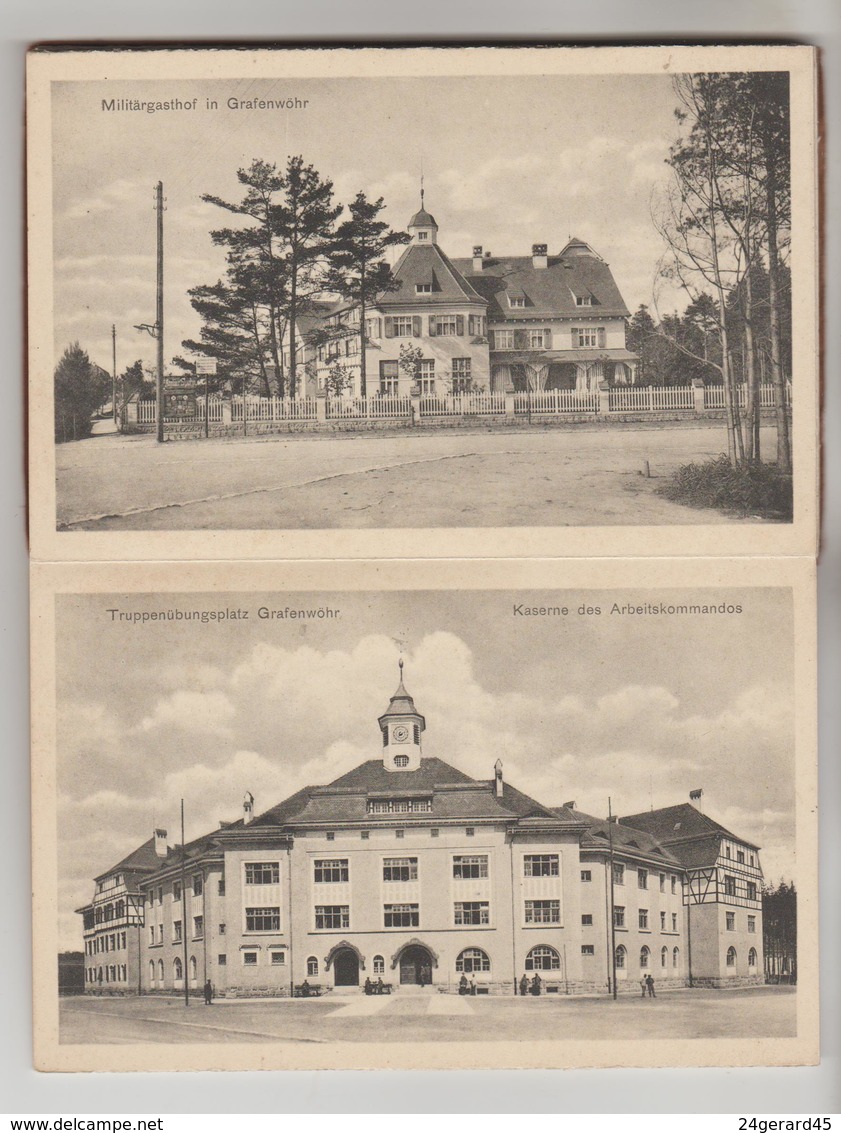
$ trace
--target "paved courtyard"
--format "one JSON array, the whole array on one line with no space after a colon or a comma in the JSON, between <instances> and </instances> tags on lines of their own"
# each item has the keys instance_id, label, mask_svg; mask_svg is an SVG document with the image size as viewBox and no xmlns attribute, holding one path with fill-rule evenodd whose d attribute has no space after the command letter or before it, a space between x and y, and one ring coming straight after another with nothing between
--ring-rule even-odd
<instances>
[{"instance_id":1,"label":"paved courtyard","mask_svg":"<svg viewBox=\"0 0 841 1133\"><path fill-rule=\"evenodd\" d=\"M58 526L66 530L195 530L364 528L717 524L761 522L675 504L656 495L655 488L681 464L717 457L725 444L723 425L719 422L689 426L579 427L500 431L450 431L380 435L301 436L179 442L158 446L152 437L105 434L56 447ZM774 430L763 428L764 453L774 453ZM650 463L651 479L640 475L644 460Z\"/></svg>"},{"instance_id":2,"label":"paved courtyard","mask_svg":"<svg viewBox=\"0 0 841 1133\"><path fill-rule=\"evenodd\" d=\"M796 993L792 987L761 987L728 991L685 989L662 993L652 1000L626 994L615 1001L603 998L506 997L466 998L427 990L426 994L371 997L357 995L304 1000L218 1001L208 1008L198 998L187 1008L181 1000L155 998L64 998L60 1005L60 1041L64 1044L333 1042L504 1041L647 1039L790 1037L796 1035Z\"/></svg>"}]
</instances>

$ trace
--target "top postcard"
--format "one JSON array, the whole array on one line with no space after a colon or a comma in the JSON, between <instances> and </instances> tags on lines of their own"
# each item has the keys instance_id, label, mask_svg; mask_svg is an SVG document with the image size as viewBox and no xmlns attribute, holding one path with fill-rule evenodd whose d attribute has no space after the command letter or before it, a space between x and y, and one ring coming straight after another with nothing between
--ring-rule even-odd
<instances>
[{"instance_id":1,"label":"top postcard","mask_svg":"<svg viewBox=\"0 0 841 1133\"><path fill-rule=\"evenodd\" d=\"M35 559L349 558L694 555L813 555L817 545L819 393L816 53L809 47L634 48L34 49L29 58L28 116L31 539Z\"/></svg>"}]
</instances>

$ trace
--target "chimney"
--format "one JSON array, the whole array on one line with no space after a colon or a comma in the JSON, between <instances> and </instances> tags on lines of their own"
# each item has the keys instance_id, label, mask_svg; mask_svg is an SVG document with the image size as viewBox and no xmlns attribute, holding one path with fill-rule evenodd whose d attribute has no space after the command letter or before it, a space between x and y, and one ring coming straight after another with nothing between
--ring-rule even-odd
<instances>
[{"instance_id":1,"label":"chimney","mask_svg":"<svg viewBox=\"0 0 841 1133\"><path fill-rule=\"evenodd\" d=\"M611 815L609 819L610 824L618 824L619 819L617 815Z\"/></svg>"},{"instance_id":2,"label":"chimney","mask_svg":"<svg viewBox=\"0 0 841 1133\"><path fill-rule=\"evenodd\" d=\"M253 820L254 798L250 791L246 791L243 800L243 821L244 825L248 825Z\"/></svg>"},{"instance_id":3,"label":"chimney","mask_svg":"<svg viewBox=\"0 0 841 1133\"><path fill-rule=\"evenodd\" d=\"M503 794L503 765L501 760L498 758L494 766L495 778L495 794L497 798L502 798Z\"/></svg>"},{"instance_id":4,"label":"chimney","mask_svg":"<svg viewBox=\"0 0 841 1133\"><path fill-rule=\"evenodd\" d=\"M548 246L545 244L532 244L532 260L534 269L546 269L548 265Z\"/></svg>"},{"instance_id":5,"label":"chimney","mask_svg":"<svg viewBox=\"0 0 841 1133\"><path fill-rule=\"evenodd\" d=\"M483 262L483 248L480 244L473 247L473 271L477 273L482 272Z\"/></svg>"},{"instance_id":6,"label":"chimney","mask_svg":"<svg viewBox=\"0 0 841 1133\"><path fill-rule=\"evenodd\" d=\"M167 837L167 832L165 829L157 828L154 831L154 846L156 855L161 858L166 858L168 850L166 841Z\"/></svg>"},{"instance_id":7,"label":"chimney","mask_svg":"<svg viewBox=\"0 0 841 1133\"><path fill-rule=\"evenodd\" d=\"M575 800L571 800L564 803L563 802L563 806L572 810L576 810L576 804Z\"/></svg>"}]
</instances>

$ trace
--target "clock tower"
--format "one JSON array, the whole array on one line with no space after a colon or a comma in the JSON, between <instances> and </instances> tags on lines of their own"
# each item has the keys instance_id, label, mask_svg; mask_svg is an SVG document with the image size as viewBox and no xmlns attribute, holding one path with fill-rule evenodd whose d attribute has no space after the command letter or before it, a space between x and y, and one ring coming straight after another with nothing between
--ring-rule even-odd
<instances>
[{"instance_id":1,"label":"clock tower","mask_svg":"<svg viewBox=\"0 0 841 1133\"><path fill-rule=\"evenodd\" d=\"M400 677L398 686L385 712L378 720L382 736L384 769L395 772L419 770L421 757L421 735L425 728L425 719L415 708L412 698L407 692L403 684L403 662L401 657L399 663Z\"/></svg>"}]
</instances>

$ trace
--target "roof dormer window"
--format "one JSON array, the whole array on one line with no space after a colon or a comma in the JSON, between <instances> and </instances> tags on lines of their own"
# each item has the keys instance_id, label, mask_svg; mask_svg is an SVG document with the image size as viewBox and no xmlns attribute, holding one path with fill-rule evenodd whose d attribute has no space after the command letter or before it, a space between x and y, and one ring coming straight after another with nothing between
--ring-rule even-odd
<instances>
[{"instance_id":1,"label":"roof dormer window","mask_svg":"<svg viewBox=\"0 0 841 1133\"><path fill-rule=\"evenodd\" d=\"M416 283L416 294L431 294L433 289L431 283Z\"/></svg>"},{"instance_id":2,"label":"roof dormer window","mask_svg":"<svg viewBox=\"0 0 841 1133\"><path fill-rule=\"evenodd\" d=\"M526 299L522 296L509 296L508 299L510 308L514 308L521 309L526 307Z\"/></svg>"},{"instance_id":3,"label":"roof dormer window","mask_svg":"<svg viewBox=\"0 0 841 1133\"><path fill-rule=\"evenodd\" d=\"M576 298L576 306L580 307L585 306L592 306L592 296L588 295L577 295Z\"/></svg>"}]
</instances>

